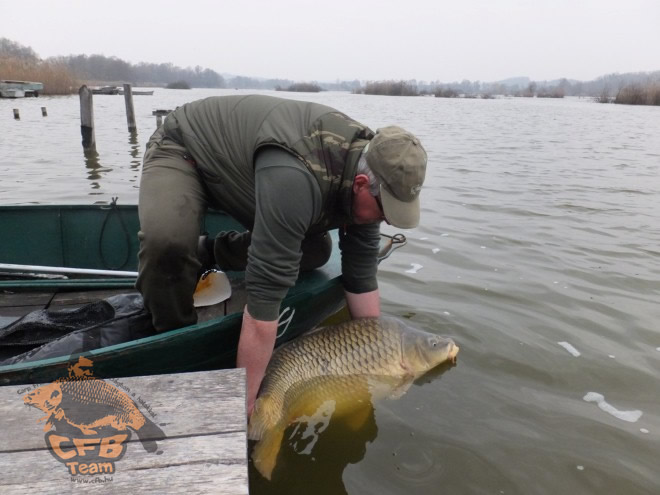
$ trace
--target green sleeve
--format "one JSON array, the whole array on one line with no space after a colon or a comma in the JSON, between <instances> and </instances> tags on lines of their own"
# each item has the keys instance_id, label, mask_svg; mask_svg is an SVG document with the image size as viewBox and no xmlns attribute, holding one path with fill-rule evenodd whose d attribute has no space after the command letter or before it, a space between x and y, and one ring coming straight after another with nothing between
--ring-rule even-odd
<instances>
[{"instance_id":1,"label":"green sleeve","mask_svg":"<svg viewBox=\"0 0 660 495\"><path fill-rule=\"evenodd\" d=\"M248 252L248 263L246 271L247 297L248 312L256 319L264 321L272 321L278 319L281 302L290 287L294 285L297 279L301 255L301 244L308 229L320 215L321 205L321 193L314 177L297 158L285 151L277 148L268 147L258 153L255 163L255 180L256 210L251 242Z\"/></svg>"},{"instance_id":2,"label":"green sleeve","mask_svg":"<svg viewBox=\"0 0 660 495\"><path fill-rule=\"evenodd\" d=\"M378 289L377 278L377 261L380 239L380 223L363 225L349 225L339 231L339 245L342 257L342 279L344 287L348 292L357 293L364 293Z\"/></svg>"}]
</instances>

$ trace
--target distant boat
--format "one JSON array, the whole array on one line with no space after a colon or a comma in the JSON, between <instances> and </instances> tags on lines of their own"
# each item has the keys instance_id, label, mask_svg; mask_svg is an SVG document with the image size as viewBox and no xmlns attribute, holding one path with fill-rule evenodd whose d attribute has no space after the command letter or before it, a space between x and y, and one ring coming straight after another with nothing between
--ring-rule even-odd
<instances>
[{"instance_id":1,"label":"distant boat","mask_svg":"<svg viewBox=\"0 0 660 495\"><path fill-rule=\"evenodd\" d=\"M155 90L132 90L132 94L135 95L153 95L154 91ZM124 90L120 88L119 93L120 94L124 94Z\"/></svg>"},{"instance_id":2,"label":"distant boat","mask_svg":"<svg viewBox=\"0 0 660 495\"><path fill-rule=\"evenodd\" d=\"M119 88L115 86L104 86L102 87L96 88L92 88L92 94L101 95L115 95L119 94Z\"/></svg>"},{"instance_id":3,"label":"distant boat","mask_svg":"<svg viewBox=\"0 0 660 495\"><path fill-rule=\"evenodd\" d=\"M11 80L0 80L0 97L9 98L19 98L32 96L34 97L38 97L40 91L43 91L43 83L38 82Z\"/></svg>"}]
</instances>

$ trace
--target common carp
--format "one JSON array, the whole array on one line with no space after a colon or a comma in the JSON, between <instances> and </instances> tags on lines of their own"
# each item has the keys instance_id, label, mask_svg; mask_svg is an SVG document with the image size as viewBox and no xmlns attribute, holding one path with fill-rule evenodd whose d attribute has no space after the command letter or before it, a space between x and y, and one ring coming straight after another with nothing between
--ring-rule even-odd
<instances>
[{"instance_id":1,"label":"common carp","mask_svg":"<svg viewBox=\"0 0 660 495\"><path fill-rule=\"evenodd\" d=\"M285 430L291 424L320 415L346 418L360 421L358 412L373 401L384 397L397 398L404 394L414 380L436 366L447 361L455 362L459 349L453 340L415 329L400 320L382 317L357 319L333 326L317 329L282 346L275 351L269 363L248 427L248 438L258 441L251 454L256 469L267 479L271 478Z\"/></svg>"},{"instance_id":2,"label":"common carp","mask_svg":"<svg viewBox=\"0 0 660 495\"><path fill-rule=\"evenodd\" d=\"M111 427L119 431L124 431L130 428L137 433L145 449L149 452L155 451L157 447L155 440L166 438L161 429L141 412L130 397L126 393L109 383L93 376L91 370L84 368L92 365L92 361L81 356L77 363L69 367L69 375L37 388L24 396L24 403L47 413L38 421L47 420L43 431L48 431L56 421L63 421L78 429L85 435L96 434L98 428Z\"/></svg>"}]
</instances>

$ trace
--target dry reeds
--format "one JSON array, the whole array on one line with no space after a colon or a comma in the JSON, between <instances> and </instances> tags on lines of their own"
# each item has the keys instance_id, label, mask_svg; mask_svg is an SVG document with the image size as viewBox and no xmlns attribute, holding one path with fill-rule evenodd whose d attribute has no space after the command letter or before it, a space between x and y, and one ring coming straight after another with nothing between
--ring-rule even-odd
<instances>
[{"instance_id":1,"label":"dry reeds","mask_svg":"<svg viewBox=\"0 0 660 495\"><path fill-rule=\"evenodd\" d=\"M613 103L636 105L653 105L660 106L660 83L649 83L648 85L644 86L637 84L628 85L620 89L615 98Z\"/></svg>"},{"instance_id":2,"label":"dry reeds","mask_svg":"<svg viewBox=\"0 0 660 495\"><path fill-rule=\"evenodd\" d=\"M59 95L76 93L80 85L78 80L74 77L65 65L47 61L35 61L23 60L16 58L4 57L0 59L0 73L3 79L14 80L23 80L43 83L44 89L39 94L50 95Z\"/></svg>"}]
</instances>

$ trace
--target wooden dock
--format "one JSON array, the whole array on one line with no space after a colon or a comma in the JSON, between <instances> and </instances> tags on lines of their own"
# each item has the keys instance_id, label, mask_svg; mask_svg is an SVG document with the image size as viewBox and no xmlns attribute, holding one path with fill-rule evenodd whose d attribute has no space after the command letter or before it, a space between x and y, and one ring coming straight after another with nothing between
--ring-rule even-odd
<instances>
[{"instance_id":1,"label":"wooden dock","mask_svg":"<svg viewBox=\"0 0 660 495\"><path fill-rule=\"evenodd\" d=\"M115 460L111 470L107 462L117 451L117 437L107 435L121 431L109 426L97 428L95 434L85 434L71 425L72 410L64 419L56 420L50 433L44 432L43 411L24 403L24 396L37 393L38 385L28 385L0 387L0 431L4 435L0 447L0 494L121 493L185 493L248 494L245 389L245 370L233 369L190 373L98 380L125 393L144 416L152 421L161 434L148 434L141 430L144 437L157 445L148 452L146 440L138 437L139 425L125 443L123 454ZM82 462L95 458L104 462ZM78 471L89 471L94 474L81 475Z\"/></svg>"}]
</instances>

